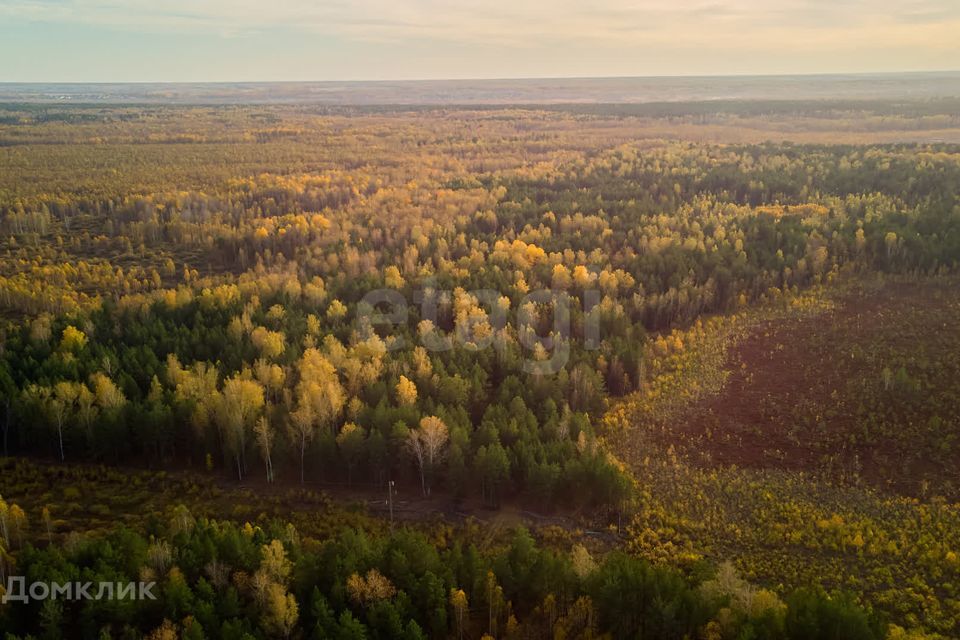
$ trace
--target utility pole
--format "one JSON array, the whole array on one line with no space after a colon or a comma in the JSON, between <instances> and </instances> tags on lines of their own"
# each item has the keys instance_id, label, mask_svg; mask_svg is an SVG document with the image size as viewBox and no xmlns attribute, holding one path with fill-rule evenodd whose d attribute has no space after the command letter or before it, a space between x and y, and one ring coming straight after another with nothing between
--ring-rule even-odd
<instances>
[{"instance_id":1,"label":"utility pole","mask_svg":"<svg viewBox=\"0 0 960 640\"><path fill-rule=\"evenodd\" d=\"M388 480L388 500L390 519L390 528L391 532L393 531L394 519L392 497L394 482L393 480Z\"/></svg>"}]
</instances>

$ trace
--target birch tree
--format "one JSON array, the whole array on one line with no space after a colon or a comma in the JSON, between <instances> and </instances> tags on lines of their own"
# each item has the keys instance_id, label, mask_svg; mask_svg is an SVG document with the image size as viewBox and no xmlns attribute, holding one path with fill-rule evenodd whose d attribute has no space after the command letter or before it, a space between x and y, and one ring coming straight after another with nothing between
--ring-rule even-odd
<instances>
[{"instance_id":1,"label":"birch tree","mask_svg":"<svg viewBox=\"0 0 960 640\"><path fill-rule=\"evenodd\" d=\"M316 429L325 426L333 429L345 403L345 393L333 364L316 348L309 348L304 353L297 365L299 380L295 388L296 408L291 414L291 431L300 445L301 483L305 481L305 453L307 445L315 437Z\"/></svg>"},{"instance_id":2,"label":"birch tree","mask_svg":"<svg viewBox=\"0 0 960 640\"><path fill-rule=\"evenodd\" d=\"M274 482L274 475L272 463L273 432L266 416L261 416L254 426L254 432L256 443L266 467L266 474L268 483Z\"/></svg>"},{"instance_id":3,"label":"birch tree","mask_svg":"<svg viewBox=\"0 0 960 640\"><path fill-rule=\"evenodd\" d=\"M226 436L225 438L227 449L231 453L237 468L238 479L242 479L245 468L245 455L247 434L264 404L264 395L263 388L257 381L242 377L241 373L225 381L219 400L216 415Z\"/></svg>"},{"instance_id":4,"label":"birch tree","mask_svg":"<svg viewBox=\"0 0 960 640\"><path fill-rule=\"evenodd\" d=\"M420 473L423 496L430 496L430 485L428 481L446 453L446 448L449 441L449 432L447 427L441 419L435 416L429 416L421 419L419 428L410 431L406 442L407 450L416 461Z\"/></svg>"}]
</instances>

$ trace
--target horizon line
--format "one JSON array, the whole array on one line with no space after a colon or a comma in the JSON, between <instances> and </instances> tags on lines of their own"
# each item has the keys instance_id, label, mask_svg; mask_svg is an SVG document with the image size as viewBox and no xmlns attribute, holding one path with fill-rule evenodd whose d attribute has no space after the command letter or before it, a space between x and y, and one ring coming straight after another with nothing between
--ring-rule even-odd
<instances>
[{"instance_id":1,"label":"horizon line","mask_svg":"<svg viewBox=\"0 0 960 640\"><path fill-rule=\"evenodd\" d=\"M195 85L224 84L240 85L245 84L308 84L392 83L528 81L557 80L614 80L647 79L768 78L814 77L883 76L955 74L960 75L960 68L950 69L892 71L826 71L779 73L728 73L716 74L704 73L651 75L525 76L455 77L376 79L338 79L260 80L28 80L0 80L0 85L40 85L49 84L72 85L135 85L168 84Z\"/></svg>"}]
</instances>

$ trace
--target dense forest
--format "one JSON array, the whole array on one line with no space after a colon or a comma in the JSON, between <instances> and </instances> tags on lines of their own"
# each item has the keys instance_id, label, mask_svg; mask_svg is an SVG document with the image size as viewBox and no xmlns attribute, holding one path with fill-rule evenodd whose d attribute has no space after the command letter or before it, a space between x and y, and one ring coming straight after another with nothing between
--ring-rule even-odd
<instances>
[{"instance_id":1,"label":"dense forest","mask_svg":"<svg viewBox=\"0 0 960 640\"><path fill-rule=\"evenodd\" d=\"M272 491L299 486L347 496L403 496L472 515L519 509L572 522L564 545L520 526L501 540L472 540L466 524L441 541L410 523L389 532L343 529L303 535L284 517L244 518L170 505L163 517L74 532L44 513L21 509L44 484L17 481L29 467L4 467L1 569L34 580L155 580L157 602L3 605L0 620L14 637L71 637L66 625L85 637L420 637L893 638L960 633L959 483L949 468L960 452L954 295L960 260L960 152L954 144L912 142L903 131L956 126L949 114L877 111L860 143L824 144L819 134L858 116L820 108L797 116L786 141L710 140L749 122L753 132L781 125L783 116L747 111L705 118L701 106L675 115L575 109L313 110L301 107L35 107L4 106L0 130L0 409L4 455L58 468L137 467ZM902 510L942 546L903 570L918 599L896 602L879 566L867 578L796 576L753 562L767 551L710 549L715 520L688 532L691 501L714 501L725 519L736 509L719 496L741 482L759 482L785 506L838 487L879 523ZM862 342L862 318L830 342L804 342L795 357L845 371L830 358L840 347L872 368L847 372L826 394L859 375L848 414L831 413L823 400L787 410L760 399L789 434L760 463L702 443L730 426L681 411L727 387L726 354L769 323L806 322L810 334L827 314L891 296L853 291L879 277L881 291L937 290L938 305L916 303L877 314L902 314L873 333L889 350ZM873 541L883 525L846 532L846 497L820 504L818 544L836 533L835 561L858 575L861 556L907 548L903 531ZM808 541L800 529L757 542L771 550ZM578 539L585 527L608 532L592 552ZM918 471L891 470L892 446ZM703 426L696 439L672 429Z\"/></svg>"}]
</instances>

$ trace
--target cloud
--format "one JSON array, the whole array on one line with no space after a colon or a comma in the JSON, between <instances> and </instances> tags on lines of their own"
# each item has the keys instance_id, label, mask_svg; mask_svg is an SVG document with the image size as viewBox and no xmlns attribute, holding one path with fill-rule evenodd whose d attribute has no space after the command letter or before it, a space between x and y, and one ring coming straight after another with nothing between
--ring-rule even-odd
<instances>
[{"instance_id":1,"label":"cloud","mask_svg":"<svg viewBox=\"0 0 960 640\"><path fill-rule=\"evenodd\" d=\"M632 37L648 36L657 41L669 39L691 40L713 36L722 39L750 37L764 31L779 33L875 28L879 24L898 24L908 27L960 22L960 4L954 0L907 0L894 5L880 0L718 0L667 3L660 0L595 0L589 3L567 0L322 0L169 0L162 3L148 0L1 0L0 15L4 21L76 23L130 30L215 32L239 35L259 33L266 29L286 28L356 39L398 40L423 39L487 43L508 43L519 47L545 41L592 42L610 41L619 44Z\"/></svg>"},{"instance_id":2,"label":"cloud","mask_svg":"<svg viewBox=\"0 0 960 640\"><path fill-rule=\"evenodd\" d=\"M960 3L956 0L902 0L897 4L879 0L590 0L380 0L61 0L0 0L0 24L15 29L23 24L40 34L46 25L107 29L124 34L172 34L244 42L253 57L277 49L277 65L298 65L304 58L279 58L295 39L306 57L326 42L326 51L343 55L342 69L360 77L381 76L387 68L395 76L557 74L675 73L731 73L812 70L960 68Z\"/></svg>"}]
</instances>

